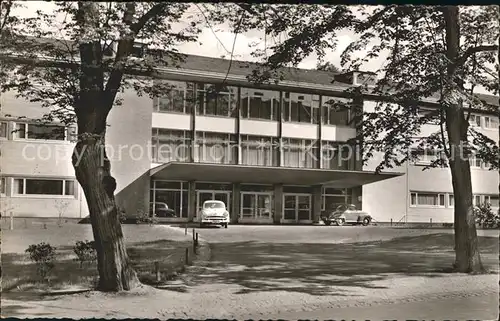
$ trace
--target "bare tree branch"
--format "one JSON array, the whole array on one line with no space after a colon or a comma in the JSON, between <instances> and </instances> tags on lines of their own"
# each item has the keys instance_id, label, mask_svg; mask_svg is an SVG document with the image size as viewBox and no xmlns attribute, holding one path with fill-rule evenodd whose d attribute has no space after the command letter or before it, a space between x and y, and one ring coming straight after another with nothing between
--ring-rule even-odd
<instances>
[{"instance_id":1,"label":"bare tree branch","mask_svg":"<svg viewBox=\"0 0 500 321\"><path fill-rule=\"evenodd\" d=\"M479 45L481 46L472 47L468 48L463 55L462 55L456 59L455 64L456 66L460 66L465 63L465 62L468 58L476 53L488 51L495 51L499 50L499 46L497 45Z\"/></svg>"}]
</instances>

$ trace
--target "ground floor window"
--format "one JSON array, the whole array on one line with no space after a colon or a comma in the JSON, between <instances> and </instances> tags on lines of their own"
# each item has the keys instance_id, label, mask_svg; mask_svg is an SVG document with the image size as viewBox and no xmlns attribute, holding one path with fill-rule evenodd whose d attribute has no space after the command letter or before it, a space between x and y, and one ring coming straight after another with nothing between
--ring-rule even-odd
<instances>
[{"instance_id":1,"label":"ground floor window","mask_svg":"<svg viewBox=\"0 0 500 321\"><path fill-rule=\"evenodd\" d=\"M473 205L475 206L479 206L483 205L488 204L493 208L498 208L499 206L499 196L497 195L474 195L473 200Z\"/></svg>"},{"instance_id":2,"label":"ground floor window","mask_svg":"<svg viewBox=\"0 0 500 321\"><path fill-rule=\"evenodd\" d=\"M273 211L273 193L267 192L241 192L241 207L240 218L266 219L271 219Z\"/></svg>"},{"instance_id":3,"label":"ground floor window","mask_svg":"<svg viewBox=\"0 0 500 321\"><path fill-rule=\"evenodd\" d=\"M14 178L13 183L13 195L40 195L63 196L75 196L76 192L75 181L70 179L51 179L45 178L41 179L27 178Z\"/></svg>"},{"instance_id":4,"label":"ground floor window","mask_svg":"<svg viewBox=\"0 0 500 321\"><path fill-rule=\"evenodd\" d=\"M343 204L350 204L350 198L347 193L347 189L324 188L323 187L322 200L322 210L330 210L335 209L338 205Z\"/></svg>"},{"instance_id":5,"label":"ground floor window","mask_svg":"<svg viewBox=\"0 0 500 321\"><path fill-rule=\"evenodd\" d=\"M5 177L1 177L0 180L0 193L1 195L5 195L6 193L6 179Z\"/></svg>"},{"instance_id":6,"label":"ground floor window","mask_svg":"<svg viewBox=\"0 0 500 321\"><path fill-rule=\"evenodd\" d=\"M170 181L160 181L156 180L151 184L153 185L150 191L150 200L154 203L165 203L169 209L173 210L174 217L170 215L173 212L157 211L163 215L171 217L188 218L188 182ZM152 209L156 211L156 206Z\"/></svg>"},{"instance_id":7,"label":"ground floor window","mask_svg":"<svg viewBox=\"0 0 500 321\"><path fill-rule=\"evenodd\" d=\"M410 192L410 206L419 207L445 207L445 193L421 192Z\"/></svg>"}]
</instances>

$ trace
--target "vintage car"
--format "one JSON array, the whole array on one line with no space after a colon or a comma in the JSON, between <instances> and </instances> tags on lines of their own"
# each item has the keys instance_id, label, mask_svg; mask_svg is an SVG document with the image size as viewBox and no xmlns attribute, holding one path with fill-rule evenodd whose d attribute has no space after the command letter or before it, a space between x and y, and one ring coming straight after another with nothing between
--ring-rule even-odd
<instances>
[{"instance_id":1,"label":"vintage car","mask_svg":"<svg viewBox=\"0 0 500 321\"><path fill-rule=\"evenodd\" d=\"M150 205L150 216L151 214L152 216L154 211L154 216L158 218L173 218L177 217L177 216L174 210L169 208L167 204L162 202L154 202L156 203L151 202Z\"/></svg>"},{"instance_id":2,"label":"vintage car","mask_svg":"<svg viewBox=\"0 0 500 321\"><path fill-rule=\"evenodd\" d=\"M200 227L208 225L218 225L223 226L227 228L230 220L230 216L228 211L227 211L225 203L221 201L215 200L208 200L203 203L202 208L199 213L200 219Z\"/></svg>"},{"instance_id":3,"label":"vintage car","mask_svg":"<svg viewBox=\"0 0 500 321\"><path fill-rule=\"evenodd\" d=\"M356 209L355 205L349 204L340 204L333 207L335 209L325 211L322 213L321 218L325 225L330 225L333 223L338 226L341 226L345 224L361 224L365 226L369 225L372 221L372 217L367 213L360 210Z\"/></svg>"}]
</instances>

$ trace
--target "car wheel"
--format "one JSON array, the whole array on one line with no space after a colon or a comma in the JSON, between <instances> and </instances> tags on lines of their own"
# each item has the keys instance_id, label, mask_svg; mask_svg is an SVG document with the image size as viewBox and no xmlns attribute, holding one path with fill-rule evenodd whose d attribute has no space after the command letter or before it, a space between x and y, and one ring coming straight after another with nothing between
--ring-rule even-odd
<instances>
[{"instance_id":1,"label":"car wheel","mask_svg":"<svg viewBox=\"0 0 500 321\"><path fill-rule=\"evenodd\" d=\"M330 226L331 225L331 221L329 221L325 220L324 223L326 226Z\"/></svg>"},{"instance_id":2,"label":"car wheel","mask_svg":"<svg viewBox=\"0 0 500 321\"><path fill-rule=\"evenodd\" d=\"M367 226L369 225L371 221L370 218L366 218L368 217L364 218L362 224L363 226Z\"/></svg>"},{"instance_id":3,"label":"car wheel","mask_svg":"<svg viewBox=\"0 0 500 321\"><path fill-rule=\"evenodd\" d=\"M341 218L342 219L337 219L336 221L336 225L339 226L343 226L345 222L345 219Z\"/></svg>"}]
</instances>

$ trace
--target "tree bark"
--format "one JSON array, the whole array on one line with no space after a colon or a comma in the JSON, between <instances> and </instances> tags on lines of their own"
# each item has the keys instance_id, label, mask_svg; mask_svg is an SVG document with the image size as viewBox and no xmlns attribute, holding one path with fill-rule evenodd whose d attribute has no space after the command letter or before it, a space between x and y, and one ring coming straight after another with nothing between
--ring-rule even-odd
<instances>
[{"instance_id":1,"label":"tree bark","mask_svg":"<svg viewBox=\"0 0 500 321\"><path fill-rule=\"evenodd\" d=\"M116 184L110 173L110 164L106 156L104 148L104 133L99 137L94 137L80 140L75 147L75 151L72 158L76 176L84 191L89 209L92 228L96 247L99 276L98 290L105 291L124 291L132 289L139 284L137 276L131 265L126 249L114 196L114 191Z\"/></svg>"},{"instance_id":2,"label":"tree bark","mask_svg":"<svg viewBox=\"0 0 500 321\"><path fill-rule=\"evenodd\" d=\"M456 100L452 98L450 103L445 107L446 115L446 126L449 144L449 156L455 204L454 209L455 251L456 255L454 266L455 272L472 273L480 273L485 271L480 257L472 198L472 188L469 158L468 137L468 122L465 116L461 99ZM460 87L464 87L458 71L459 67L455 63L459 56L460 41L459 14L457 5L443 8L446 27L446 38L447 50L446 55L448 60L447 73L447 88L444 95L452 95Z\"/></svg>"}]
</instances>

